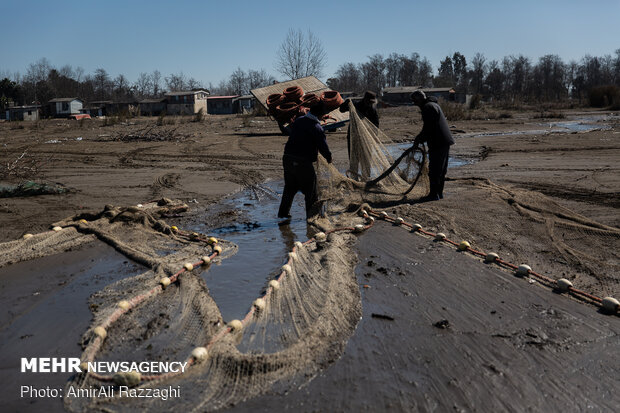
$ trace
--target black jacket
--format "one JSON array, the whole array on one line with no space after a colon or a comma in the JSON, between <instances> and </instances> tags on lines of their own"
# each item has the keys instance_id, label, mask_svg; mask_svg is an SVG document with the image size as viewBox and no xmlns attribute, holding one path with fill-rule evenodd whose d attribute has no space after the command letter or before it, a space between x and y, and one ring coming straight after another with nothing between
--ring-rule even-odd
<instances>
[{"instance_id":1,"label":"black jacket","mask_svg":"<svg viewBox=\"0 0 620 413\"><path fill-rule=\"evenodd\" d=\"M329 163L333 159L326 140L326 136L317 118L313 115L309 113L306 115L298 118L292 123L290 136L284 148L284 155L290 155L302 161L311 162L315 162L319 151Z\"/></svg>"},{"instance_id":2,"label":"black jacket","mask_svg":"<svg viewBox=\"0 0 620 413\"><path fill-rule=\"evenodd\" d=\"M376 109L373 105L367 106L362 99L358 101L353 103L357 112L361 119L366 118L377 127L379 127L379 119L378 114ZM340 107L340 112L347 112L349 109L348 103L349 99L347 99Z\"/></svg>"},{"instance_id":3,"label":"black jacket","mask_svg":"<svg viewBox=\"0 0 620 413\"><path fill-rule=\"evenodd\" d=\"M416 138L416 141L421 142L427 142L429 149L436 148L442 146L449 146L454 144L455 142L451 134L447 121L443 112L436 99L430 96L422 107L421 109L423 121L423 128Z\"/></svg>"}]
</instances>

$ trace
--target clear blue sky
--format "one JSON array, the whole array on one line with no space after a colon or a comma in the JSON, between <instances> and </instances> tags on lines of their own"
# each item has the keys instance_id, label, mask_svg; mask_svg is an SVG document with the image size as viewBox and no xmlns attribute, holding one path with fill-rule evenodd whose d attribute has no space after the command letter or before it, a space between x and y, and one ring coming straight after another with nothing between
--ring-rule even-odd
<instances>
[{"instance_id":1,"label":"clear blue sky","mask_svg":"<svg viewBox=\"0 0 620 413\"><path fill-rule=\"evenodd\" d=\"M430 60L436 70L441 59L458 51L465 55L469 63L475 53L480 52L489 60L522 54L535 61L544 54L557 54L566 62L580 59L587 54L594 56L612 55L620 46L620 0L528 0L360 1L249 1L123 0L76 1L48 0L0 0L0 26L4 35L0 44L0 74L19 72L24 75L27 65L45 57L57 68L66 64L83 67L88 74L101 66L113 77L122 73L133 83L140 72L160 71L163 76L181 72L204 83L216 85L240 66L243 70L263 69L280 79L274 67L276 52L290 28L310 29L322 42L327 54L326 78L331 76L343 62L363 63L372 54L379 53L385 56L392 52L407 54L416 52Z\"/></svg>"}]
</instances>

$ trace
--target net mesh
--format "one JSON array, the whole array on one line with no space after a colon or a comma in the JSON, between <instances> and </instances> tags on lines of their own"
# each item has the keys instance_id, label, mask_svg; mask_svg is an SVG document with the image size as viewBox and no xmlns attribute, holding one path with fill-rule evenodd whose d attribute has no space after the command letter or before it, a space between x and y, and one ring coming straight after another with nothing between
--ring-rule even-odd
<instances>
[{"instance_id":1,"label":"net mesh","mask_svg":"<svg viewBox=\"0 0 620 413\"><path fill-rule=\"evenodd\" d=\"M350 138L350 156L348 170L343 174L332 163L328 164L323 158L319 158L317 169L318 173L320 199L325 203L328 213L333 214L351 209L364 203L379 207L411 201L426 195L429 189L428 164L424 147L400 147L366 118L360 118L353 104L349 102L350 120L349 132Z\"/></svg>"}]
</instances>

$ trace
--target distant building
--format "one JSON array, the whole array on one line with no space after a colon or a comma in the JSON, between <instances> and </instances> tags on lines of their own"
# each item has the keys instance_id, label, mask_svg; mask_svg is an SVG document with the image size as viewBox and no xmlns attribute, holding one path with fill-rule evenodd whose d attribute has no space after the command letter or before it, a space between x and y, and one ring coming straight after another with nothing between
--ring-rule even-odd
<instances>
[{"instance_id":1,"label":"distant building","mask_svg":"<svg viewBox=\"0 0 620 413\"><path fill-rule=\"evenodd\" d=\"M6 109L5 114L6 120L15 121L21 121L25 120L30 121L35 121L40 119L40 114L39 114L41 106L39 105L27 105L25 106L11 106Z\"/></svg>"},{"instance_id":2,"label":"distant building","mask_svg":"<svg viewBox=\"0 0 620 413\"><path fill-rule=\"evenodd\" d=\"M239 95L231 95L229 96L209 96L207 100L207 113L215 115L222 114L233 114L233 100L239 97Z\"/></svg>"},{"instance_id":3,"label":"distant building","mask_svg":"<svg viewBox=\"0 0 620 413\"><path fill-rule=\"evenodd\" d=\"M76 98L56 98L48 101L48 109L50 116L55 117L68 117L73 114L79 114L81 109L83 108L83 100Z\"/></svg>"},{"instance_id":4,"label":"distant building","mask_svg":"<svg viewBox=\"0 0 620 413\"><path fill-rule=\"evenodd\" d=\"M82 113L88 114L91 116L109 116L125 114L130 115L137 115L139 103L133 101L117 102L109 100L107 101L91 101L79 111Z\"/></svg>"},{"instance_id":5,"label":"distant building","mask_svg":"<svg viewBox=\"0 0 620 413\"><path fill-rule=\"evenodd\" d=\"M251 95L242 95L244 96L239 96L233 99L233 113L244 113L251 112L254 108L255 98Z\"/></svg>"},{"instance_id":6,"label":"distant building","mask_svg":"<svg viewBox=\"0 0 620 413\"><path fill-rule=\"evenodd\" d=\"M451 88L425 88L418 86L403 86L399 87L389 87L383 89L381 99L384 103L395 105L412 105L410 94L416 90L422 90L427 96L431 96L448 101L461 103L465 103L466 99L466 95L462 93L456 93L455 89Z\"/></svg>"},{"instance_id":7,"label":"distant building","mask_svg":"<svg viewBox=\"0 0 620 413\"><path fill-rule=\"evenodd\" d=\"M141 116L157 116L166 111L166 99L145 99L139 102L139 108Z\"/></svg>"},{"instance_id":8,"label":"distant building","mask_svg":"<svg viewBox=\"0 0 620 413\"><path fill-rule=\"evenodd\" d=\"M203 90L199 90L195 91L184 91L170 92L165 94L167 102L167 114L172 115L192 115L199 112L202 108L205 114L208 113L207 108L207 97L210 92Z\"/></svg>"},{"instance_id":9,"label":"distant building","mask_svg":"<svg viewBox=\"0 0 620 413\"><path fill-rule=\"evenodd\" d=\"M107 116L108 114L107 104L111 104L113 101L94 101L92 102L88 102L86 106L81 109L81 113L88 114L92 117L96 117Z\"/></svg>"}]
</instances>

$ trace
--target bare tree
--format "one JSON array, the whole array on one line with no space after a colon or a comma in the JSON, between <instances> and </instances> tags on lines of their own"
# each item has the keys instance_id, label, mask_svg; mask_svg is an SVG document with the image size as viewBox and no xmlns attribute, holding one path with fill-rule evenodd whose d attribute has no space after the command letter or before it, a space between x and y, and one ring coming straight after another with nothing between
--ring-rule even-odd
<instances>
[{"instance_id":1,"label":"bare tree","mask_svg":"<svg viewBox=\"0 0 620 413\"><path fill-rule=\"evenodd\" d=\"M247 93L247 77L244 71L239 67L231 74L229 82L229 90L235 95L242 95Z\"/></svg>"},{"instance_id":2,"label":"bare tree","mask_svg":"<svg viewBox=\"0 0 620 413\"><path fill-rule=\"evenodd\" d=\"M149 92L151 88L151 81L149 76L146 72L141 72L138 77L134 84L134 88L139 98L143 99L148 96Z\"/></svg>"},{"instance_id":3,"label":"bare tree","mask_svg":"<svg viewBox=\"0 0 620 413\"><path fill-rule=\"evenodd\" d=\"M159 97L161 90L161 74L158 70L154 70L150 76L151 86L152 90L151 90L153 98L154 97Z\"/></svg>"},{"instance_id":4,"label":"bare tree","mask_svg":"<svg viewBox=\"0 0 620 413\"><path fill-rule=\"evenodd\" d=\"M112 87L112 83L106 70L102 68L95 69L94 79L93 77L95 89L98 96L101 101L106 100L107 97L111 95L110 90Z\"/></svg>"},{"instance_id":5,"label":"bare tree","mask_svg":"<svg viewBox=\"0 0 620 413\"><path fill-rule=\"evenodd\" d=\"M282 74L292 79L309 76L321 77L327 60L326 53L320 41L310 30L305 34L300 30L289 29L288 33L286 38L277 51L276 64L276 70Z\"/></svg>"},{"instance_id":6,"label":"bare tree","mask_svg":"<svg viewBox=\"0 0 620 413\"><path fill-rule=\"evenodd\" d=\"M478 94L482 94L483 90L484 80L487 71L486 60L482 53L476 53L472 60L472 65L473 67L469 74L470 80L471 92Z\"/></svg>"},{"instance_id":7,"label":"bare tree","mask_svg":"<svg viewBox=\"0 0 620 413\"><path fill-rule=\"evenodd\" d=\"M247 74L248 85L248 89L250 90L261 87L267 86L273 84L274 77L268 74L265 69L255 70L250 69Z\"/></svg>"},{"instance_id":8,"label":"bare tree","mask_svg":"<svg viewBox=\"0 0 620 413\"><path fill-rule=\"evenodd\" d=\"M186 87L186 76L181 72L178 74L171 74L165 78L166 85L169 92L176 91L183 91Z\"/></svg>"},{"instance_id":9,"label":"bare tree","mask_svg":"<svg viewBox=\"0 0 620 413\"><path fill-rule=\"evenodd\" d=\"M193 90L202 89L203 87L202 82L199 81L192 77L186 82L186 85L189 90Z\"/></svg>"}]
</instances>

